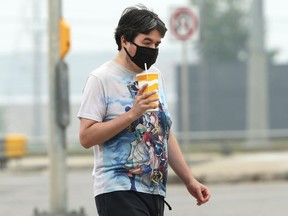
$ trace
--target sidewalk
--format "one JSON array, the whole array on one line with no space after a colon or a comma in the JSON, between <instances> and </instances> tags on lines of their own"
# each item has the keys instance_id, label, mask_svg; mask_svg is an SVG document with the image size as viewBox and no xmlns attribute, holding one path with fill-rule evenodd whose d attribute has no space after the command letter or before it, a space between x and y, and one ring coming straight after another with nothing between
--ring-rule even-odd
<instances>
[{"instance_id":1,"label":"sidewalk","mask_svg":"<svg viewBox=\"0 0 288 216\"><path fill-rule=\"evenodd\" d=\"M247 153L237 154L229 156L225 156L217 154L194 154L186 155L186 159L189 164L194 175L198 180L204 183L229 183L253 181L261 181L288 180L288 152L270 152L266 153ZM15 172L26 172L47 171L49 166L49 158L46 156L32 156L28 157L25 157L21 159L9 161L5 170L1 170L0 174L12 174ZM73 169L90 169L92 172L93 164L93 155L84 155L74 156L67 156L67 164L68 170ZM169 183L177 183L180 181L173 171L169 169Z\"/></svg>"},{"instance_id":2,"label":"sidewalk","mask_svg":"<svg viewBox=\"0 0 288 216\"><path fill-rule=\"evenodd\" d=\"M223 156L213 157L208 160L198 164L190 165L192 171L195 177L200 181L204 183L234 183L238 182L261 181L269 181L288 180L288 152L272 152L270 153L244 153L235 155L227 156Z\"/></svg>"}]
</instances>

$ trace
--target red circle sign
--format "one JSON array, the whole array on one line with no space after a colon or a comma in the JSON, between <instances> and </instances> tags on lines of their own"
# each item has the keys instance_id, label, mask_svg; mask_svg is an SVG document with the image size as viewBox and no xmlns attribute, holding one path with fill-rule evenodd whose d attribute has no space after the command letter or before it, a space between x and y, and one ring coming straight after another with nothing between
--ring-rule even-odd
<instances>
[{"instance_id":1,"label":"red circle sign","mask_svg":"<svg viewBox=\"0 0 288 216\"><path fill-rule=\"evenodd\" d=\"M170 25L172 34L178 39L181 40L188 40L195 32L198 28L198 19L196 15L188 8L183 7L181 8L177 8L172 14L170 20Z\"/></svg>"}]
</instances>

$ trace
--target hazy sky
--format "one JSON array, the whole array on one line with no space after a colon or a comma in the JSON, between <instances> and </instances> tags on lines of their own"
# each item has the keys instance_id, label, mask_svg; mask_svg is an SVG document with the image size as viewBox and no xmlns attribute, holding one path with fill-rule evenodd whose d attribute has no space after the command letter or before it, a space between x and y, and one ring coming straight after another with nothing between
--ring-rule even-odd
<instances>
[{"instance_id":1,"label":"hazy sky","mask_svg":"<svg viewBox=\"0 0 288 216\"><path fill-rule=\"evenodd\" d=\"M169 15L172 7L186 5L189 0L136 0L107 0L103 1L95 0L63 0L63 16L71 26L72 46L71 52L102 50L116 50L116 46L113 37L113 33L123 9L128 6L134 5L140 2L153 9L168 26ZM43 33L43 50L47 45L47 39L45 36L47 28L47 0L10 0L8 1L0 0L2 3L0 9L0 53L13 53L27 50L31 50L32 38L32 29L36 27L33 24L33 18L32 2L37 1L39 5L38 13L40 22L36 28L41 28ZM288 15L287 11L288 5L288 1L278 0L265 0L265 7L266 31L266 43L268 48L278 48L281 52L280 60L288 62L288 45L287 41L288 35ZM171 49L180 46L179 43L171 42L168 35L163 41L162 49Z\"/></svg>"}]
</instances>

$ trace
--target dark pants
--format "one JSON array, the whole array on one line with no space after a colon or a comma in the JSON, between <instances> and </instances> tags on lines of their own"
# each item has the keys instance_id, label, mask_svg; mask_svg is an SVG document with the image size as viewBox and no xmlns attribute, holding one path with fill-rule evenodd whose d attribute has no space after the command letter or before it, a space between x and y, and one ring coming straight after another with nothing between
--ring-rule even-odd
<instances>
[{"instance_id":1,"label":"dark pants","mask_svg":"<svg viewBox=\"0 0 288 216\"><path fill-rule=\"evenodd\" d=\"M96 206L99 216L163 216L164 210L164 197L158 195L154 195L142 193L131 191L116 191L118 192L113 192L99 195L95 197Z\"/></svg>"}]
</instances>

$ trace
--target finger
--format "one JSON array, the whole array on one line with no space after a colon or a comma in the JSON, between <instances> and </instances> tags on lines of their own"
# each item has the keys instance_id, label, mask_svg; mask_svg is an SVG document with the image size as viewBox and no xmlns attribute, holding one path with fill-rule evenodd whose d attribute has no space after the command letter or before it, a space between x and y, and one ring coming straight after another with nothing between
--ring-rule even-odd
<instances>
[{"instance_id":1,"label":"finger","mask_svg":"<svg viewBox=\"0 0 288 216\"><path fill-rule=\"evenodd\" d=\"M203 199L204 200L197 199L197 205L199 206L209 201L210 197L210 195L208 191L209 190L204 190L202 191Z\"/></svg>"},{"instance_id":2,"label":"finger","mask_svg":"<svg viewBox=\"0 0 288 216\"><path fill-rule=\"evenodd\" d=\"M210 198L210 194L208 190L209 189L206 189L202 191L203 197L205 201L208 201Z\"/></svg>"},{"instance_id":3,"label":"finger","mask_svg":"<svg viewBox=\"0 0 288 216\"><path fill-rule=\"evenodd\" d=\"M142 95L147 87L149 85L147 83L143 85L139 90L137 94L138 95Z\"/></svg>"},{"instance_id":4,"label":"finger","mask_svg":"<svg viewBox=\"0 0 288 216\"><path fill-rule=\"evenodd\" d=\"M197 191L197 199L202 202L204 201L204 199L201 189L200 189L198 190Z\"/></svg>"},{"instance_id":5,"label":"finger","mask_svg":"<svg viewBox=\"0 0 288 216\"><path fill-rule=\"evenodd\" d=\"M147 102L145 103L149 103L158 101L158 98L148 97L147 97L143 100Z\"/></svg>"},{"instance_id":6,"label":"finger","mask_svg":"<svg viewBox=\"0 0 288 216\"><path fill-rule=\"evenodd\" d=\"M144 99L149 98L158 98L158 96L154 96L159 92L155 91L151 91L153 92L146 92L139 96L142 96Z\"/></svg>"},{"instance_id":7,"label":"finger","mask_svg":"<svg viewBox=\"0 0 288 216\"><path fill-rule=\"evenodd\" d=\"M158 102L159 100L159 99L154 97L150 97L150 94L145 93L141 95L138 95L136 96L135 101L136 101L140 104L149 104L154 102Z\"/></svg>"},{"instance_id":8,"label":"finger","mask_svg":"<svg viewBox=\"0 0 288 216\"><path fill-rule=\"evenodd\" d=\"M154 95L158 93L158 91L156 90L149 92L146 93L148 97Z\"/></svg>"},{"instance_id":9,"label":"finger","mask_svg":"<svg viewBox=\"0 0 288 216\"><path fill-rule=\"evenodd\" d=\"M144 102L143 103L141 103L142 107L147 110L148 109L156 109L158 107L158 103L154 103L157 102L157 99L147 99L142 101Z\"/></svg>"}]
</instances>

